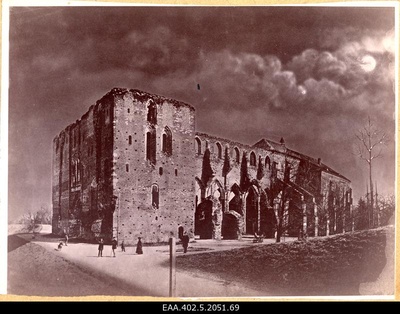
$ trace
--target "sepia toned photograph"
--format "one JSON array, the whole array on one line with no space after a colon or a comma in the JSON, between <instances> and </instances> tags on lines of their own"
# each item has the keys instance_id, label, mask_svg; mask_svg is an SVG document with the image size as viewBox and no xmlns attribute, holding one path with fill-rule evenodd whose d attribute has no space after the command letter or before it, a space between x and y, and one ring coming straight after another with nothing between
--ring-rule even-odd
<instances>
[{"instance_id":1,"label":"sepia toned photograph","mask_svg":"<svg viewBox=\"0 0 400 314\"><path fill-rule=\"evenodd\" d=\"M7 295L19 297L78 297L179 298L209 298L336 297L393 299L395 294L395 191L398 66L398 7L391 2L379 5L289 6L156 6L113 3L75 6L66 4L61 6L13 5L8 6L8 78L8 110L7 267Z\"/></svg>"}]
</instances>

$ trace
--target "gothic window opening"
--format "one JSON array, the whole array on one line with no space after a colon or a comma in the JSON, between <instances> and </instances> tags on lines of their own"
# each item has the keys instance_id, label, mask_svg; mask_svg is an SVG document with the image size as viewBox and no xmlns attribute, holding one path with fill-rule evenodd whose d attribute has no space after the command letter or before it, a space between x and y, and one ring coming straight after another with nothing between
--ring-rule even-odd
<instances>
[{"instance_id":1,"label":"gothic window opening","mask_svg":"<svg viewBox=\"0 0 400 314\"><path fill-rule=\"evenodd\" d=\"M81 178L81 169L79 160L77 159L72 162L71 177L71 182L72 186L76 186L76 185L80 184Z\"/></svg>"},{"instance_id":2,"label":"gothic window opening","mask_svg":"<svg viewBox=\"0 0 400 314\"><path fill-rule=\"evenodd\" d=\"M272 162L271 171L271 178L276 178L277 176L277 164L274 160L274 162Z\"/></svg>"},{"instance_id":3,"label":"gothic window opening","mask_svg":"<svg viewBox=\"0 0 400 314\"><path fill-rule=\"evenodd\" d=\"M286 182L290 181L290 176L291 168L289 164L287 163L286 162L286 166L284 170L284 179Z\"/></svg>"},{"instance_id":4,"label":"gothic window opening","mask_svg":"<svg viewBox=\"0 0 400 314\"><path fill-rule=\"evenodd\" d=\"M129 135L128 140L129 145L132 145L132 137L133 136Z\"/></svg>"},{"instance_id":5,"label":"gothic window opening","mask_svg":"<svg viewBox=\"0 0 400 314\"><path fill-rule=\"evenodd\" d=\"M152 197L151 196L152 204L153 208L159 209L159 188L157 184L153 184L151 189Z\"/></svg>"},{"instance_id":6,"label":"gothic window opening","mask_svg":"<svg viewBox=\"0 0 400 314\"><path fill-rule=\"evenodd\" d=\"M256 166L256 156L254 152L251 152L250 157L250 166Z\"/></svg>"},{"instance_id":7,"label":"gothic window opening","mask_svg":"<svg viewBox=\"0 0 400 314\"><path fill-rule=\"evenodd\" d=\"M222 159L222 148L221 144L217 142L216 144L217 150L217 155L218 159Z\"/></svg>"},{"instance_id":8,"label":"gothic window opening","mask_svg":"<svg viewBox=\"0 0 400 314\"><path fill-rule=\"evenodd\" d=\"M269 156L267 156L265 160L265 168L269 170L271 169L271 162Z\"/></svg>"},{"instance_id":9,"label":"gothic window opening","mask_svg":"<svg viewBox=\"0 0 400 314\"><path fill-rule=\"evenodd\" d=\"M171 156L172 154L172 133L168 127L165 127L164 132L162 138L162 150L166 155Z\"/></svg>"},{"instance_id":10,"label":"gothic window opening","mask_svg":"<svg viewBox=\"0 0 400 314\"><path fill-rule=\"evenodd\" d=\"M236 146L234 149L234 158L236 163L239 163L240 161L240 152L238 148Z\"/></svg>"},{"instance_id":11,"label":"gothic window opening","mask_svg":"<svg viewBox=\"0 0 400 314\"><path fill-rule=\"evenodd\" d=\"M159 175L163 175L163 167L159 167Z\"/></svg>"},{"instance_id":12,"label":"gothic window opening","mask_svg":"<svg viewBox=\"0 0 400 314\"><path fill-rule=\"evenodd\" d=\"M155 125L157 124L157 105L151 100L149 105L148 106L147 120L150 124Z\"/></svg>"},{"instance_id":13,"label":"gothic window opening","mask_svg":"<svg viewBox=\"0 0 400 314\"><path fill-rule=\"evenodd\" d=\"M153 126L146 134L146 159L150 161L153 164L157 163L156 162L156 132L154 127Z\"/></svg>"},{"instance_id":14,"label":"gothic window opening","mask_svg":"<svg viewBox=\"0 0 400 314\"><path fill-rule=\"evenodd\" d=\"M201 155L202 151L201 153L201 142L199 138L195 138L196 146L196 153L199 155Z\"/></svg>"},{"instance_id":15,"label":"gothic window opening","mask_svg":"<svg viewBox=\"0 0 400 314\"><path fill-rule=\"evenodd\" d=\"M129 164L126 164L126 172L129 172Z\"/></svg>"}]
</instances>

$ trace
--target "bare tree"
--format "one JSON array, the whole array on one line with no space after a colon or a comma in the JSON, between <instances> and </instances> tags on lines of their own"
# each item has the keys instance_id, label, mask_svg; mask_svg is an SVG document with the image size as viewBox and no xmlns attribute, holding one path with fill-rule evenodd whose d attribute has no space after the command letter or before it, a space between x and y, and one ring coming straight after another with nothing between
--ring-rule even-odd
<instances>
[{"instance_id":1,"label":"bare tree","mask_svg":"<svg viewBox=\"0 0 400 314\"><path fill-rule=\"evenodd\" d=\"M380 130L375 127L371 120L368 116L368 121L366 125L360 130L355 135L358 141L357 150L356 154L359 158L363 160L368 164L369 174L370 194L369 201L369 205L370 209L368 217L369 225L370 229L372 227L373 217L371 217L373 214L374 201L373 186L373 179L372 175L373 165L373 161L377 158L382 157L382 145L386 145L386 134Z\"/></svg>"}]
</instances>

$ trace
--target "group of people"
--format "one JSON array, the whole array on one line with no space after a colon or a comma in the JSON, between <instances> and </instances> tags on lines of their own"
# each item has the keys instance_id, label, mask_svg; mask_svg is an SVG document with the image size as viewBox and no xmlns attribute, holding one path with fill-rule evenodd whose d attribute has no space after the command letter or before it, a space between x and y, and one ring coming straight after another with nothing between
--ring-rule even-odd
<instances>
[{"instance_id":1,"label":"group of people","mask_svg":"<svg viewBox=\"0 0 400 314\"><path fill-rule=\"evenodd\" d=\"M111 247L112 249L111 254L114 256L112 257L116 257L115 249L116 250L118 246L118 243L115 237L114 236L111 242ZM98 251L98 257L102 257L103 255L104 245L104 241L102 238L99 240ZM138 237L138 240L136 248L136 253L139 254L143 254L143 247L141 239L141 237ZM124 252L125 252L125 247L124 240L122 240L121 245L121 251Z\"/></svg>"},{"instance_id":2,"label":"group of people","mask_svg":"<svg viewBox=\"0 0 400 314\"><path fill-rule=\"evenodd\" d=\"M183 248L183 252L186 253L188 248L189 241L190 239L188 234L182 230L179 231L181 231L179 235ZM112 249L111 253L113 257L116 257L116 252L114 251L118 248L118 243L115 237L113 237L111 243L111 249ZM101 237L98 243L98 257L102 257L103 255L104 245L105 245L104 241ZM141 237L138 237L138 241L136 247L136 254L143 254L143 245L141 239ZM62 249L63 245L67 246L68 244L68 239L69 239L67 234L65 234L65 237L64 242L60 241L58 245L58 250ZM124 240L122 240L121 245L121 251L124 252L126 251Z\"/></svg>"}]
</instances>

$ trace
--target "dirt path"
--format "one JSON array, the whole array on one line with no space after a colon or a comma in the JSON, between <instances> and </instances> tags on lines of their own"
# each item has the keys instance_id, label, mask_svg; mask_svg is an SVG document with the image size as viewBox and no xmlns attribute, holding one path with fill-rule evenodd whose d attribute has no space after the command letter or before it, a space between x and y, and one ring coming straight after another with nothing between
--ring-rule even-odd
<instances>
[{"instance_id":1,"label":"dirt path","mask_svg":"<svg viewBox=\"0 0 400 314\"><path fill-rule=\"evenodd\" d=\"M12 236L8 238L11 245L11 250L8 255L8 294L36 296L77 296L100 295L119 295L123 296L136 295L146 295L144 291L119 282L114 279L99 275L78 266L62 257L47 250L38 244L27 242L17 236Z\"/></svg>"},{"instance_id":2,"label":"dirt path","mask_svg":"<svg viewBox=\"0 0 400 314\"><path fill-rule=\"evenodd\" d=\"M38 238L31 242L31 236L11 236L9 251L8 280L9 294L47 296L83 296L90 295L169 297L169 261L168 246L150 247L144 247L144 255L135 255L133 247L128 248L124 254L118 249L116 258L110 257L110 246L105 247L103 258L97 258L97 245L85 243L70 243L60 251L56 251L57 243L53 240L43 239ZM176 297L250 297L263 296L260 292L251 289L239 283L224 280L197 272L176 271Z\"/></svg>"}]
</instances>

